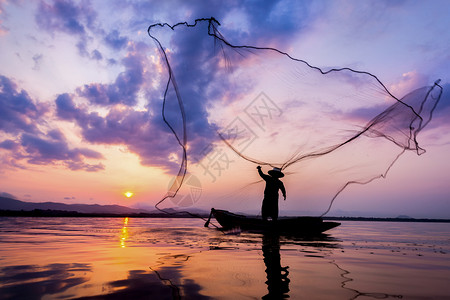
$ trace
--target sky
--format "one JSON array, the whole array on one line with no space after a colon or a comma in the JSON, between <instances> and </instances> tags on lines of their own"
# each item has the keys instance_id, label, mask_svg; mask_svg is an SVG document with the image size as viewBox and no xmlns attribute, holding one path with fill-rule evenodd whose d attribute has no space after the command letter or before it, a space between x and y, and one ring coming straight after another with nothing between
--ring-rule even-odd
<instances>
[{"instance_id":1,"label":"sky","mask_svg":"<svg viewBox=\"0 0 450 300\"><path fill-rule=\"evenodd\" d=\"M450 5L448 1L268 1L261 2L251 1L143 1L0 1L0 194L31 202L51 201L68 203L117 204L135 207L153 207L167 192L179 164L179 147L161 117L162 100L168 73L156 45L147 33L148 26L157 23L175 24L181 22L193 23L195 19L213 17L220 22L219 29L231 43L276 48L321 69L347 67L375 74L393 95L400 98L416 88L432 85L439 78L444 92L431 123L420 135L420 145L427 150L422 156L409 151L399 159L386 177L366 185L352 187L341 194L334 204L330 215L398 216L407 215L414 217L450 218L450 136L449 132L450 84L450 20L447 15ZM196 138L191 147L204 147L211 138L203 122L213 116L220 117L219 100L204 102L194 97L186 103L187 114L197 121L191 124ZM204 189L202 198L195 200L193 206L208 210L212 207L241 211L258 209L261 200L215 202L206 196L206 179L198 178L187 185ZM246 171L236 175L230 171L213 188L227 192L242 181L257 179L255 165L236 165ZM302 201L297 199L280 203L280 211L302 211ZM185 51L180 51L179 62L194 57L198 46L186 42ZM188 78L194 90L206 76L196 80ZM295 183L286 176L287 189L295 190ZM170 46L169 38L161 32L161 40ZM131 197L124 196L126 192L134 193Z\"/></svg>"}]
</instances>

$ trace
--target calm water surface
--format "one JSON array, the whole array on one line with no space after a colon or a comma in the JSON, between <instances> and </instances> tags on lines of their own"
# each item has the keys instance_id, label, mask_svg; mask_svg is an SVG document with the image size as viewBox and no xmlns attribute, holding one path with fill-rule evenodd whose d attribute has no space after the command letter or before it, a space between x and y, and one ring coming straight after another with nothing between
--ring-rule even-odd
<instances>
[{"instance_id":1,"label":"calm water surface","mask_svg":"<svg viewBox=\"0 0 450 300\"><path fill-rule=\"evenodd\" d=\"M340 227L330 230L328 236L315 240L238 232L223 233L211 228L204 228L202 219L77 218L0 218L0 299L250 299L379 299L450 299L450 223L343 222Z\"/></svg>"}]
</instances>

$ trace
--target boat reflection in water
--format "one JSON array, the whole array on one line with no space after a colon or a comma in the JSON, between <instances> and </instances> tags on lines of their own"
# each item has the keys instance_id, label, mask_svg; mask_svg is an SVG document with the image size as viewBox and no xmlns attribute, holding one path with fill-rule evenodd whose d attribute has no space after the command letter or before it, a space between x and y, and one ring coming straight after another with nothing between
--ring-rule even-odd
<instances>
[{"instance_id":1,"label":"boat reflection in water","mask_svg":"<svg viewBox=\"0 0 450 300\"><path fill-rule=\"evenodd\" d=\"M317 236L288 235L273 231L255 233L236 229L228 231L203 228L200 220L184 218L123 219L113 218L0 218L0 299L148 299L228 299L232 298L265 299L281 299L289 297L293 299L448 299L450 270L449 223L438 224L375 222L343 222L344 228Z\"/></svg>"},{"instance_id":2,"label":"boat reflection in water","mask_svg":"<svg viewBox=\"0 0 450 300\"><path fill-rule=\"evenodd\" d=\"M272 233L264 233L262 239L262 246L263 258L266 268L265 273L266 271L267 281L266 281L268 292L266 295L261 298L265 299L277 299L288 298L289 286L290 281L288 277L289 273L288 266L284 267L281 266L280 245L280 236L276 233Z\"/></svg>"}]
</instances>

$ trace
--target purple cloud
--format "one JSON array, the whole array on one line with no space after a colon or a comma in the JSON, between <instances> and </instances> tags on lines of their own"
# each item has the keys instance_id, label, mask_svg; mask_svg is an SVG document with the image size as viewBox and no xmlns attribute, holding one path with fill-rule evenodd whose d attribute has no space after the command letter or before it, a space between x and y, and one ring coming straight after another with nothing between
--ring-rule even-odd
<instances>
[{"instance_id":1,"label":"purple cloud","mask_svg":"<svg viewBox=\"0 0 450 300\"><path fill-rule=\"evenodd\" d=\"M115 109L114 104L123 104L130 107L137 103L137 97L140 92L151 94L145 83L150 82L152 74L145 74L143 69L148 69L147 52L151 49L141 44L134 44L128 48L128 54L121 62L125 69L111 84L97 83L86 84L76 90L76 96L87 99L91 104L109 107L109 113L104 117L94 112L88 113L86 109L76 106L73 99L75 95L63 94L56 99L57 115L62 119L75 122L82 130L83 138L90 143L127 145L129 150L139 155L143 164L156 164L171 169L172 163L168 162L169 153L179 153L180 150L175 139L160 117L162 92L157 98L149 99L149 108L151 112L141 112L130 109ZM214 133L214 124L209 124L207 109L208 105L220 98L221 93L230 92L228 83L222 81L217 86L217 78L220 74L217 60L202 60L212 48L211 43L212 39L204 31L187 34L183 33L175 36L171 43L171 50L177 52L176 58L171 56L171 65L175 71L177 83L182 90L190 150L190 154L199 154L210 143L217 139ZM297 30L305 20L299 22L283 17L290 8L281 6L277 1L255 8L258 13L250 14L250 8L241 8L248 16L252 30L245 40L247 44L254 44L271 29L274 34L265 41L271 43L278 41L290 42L290 33ZM181 133L180 113L173 90L169 90L168 101L166 105L166 117L174 127L176 132ZM112 48L122 49L128 40L121 36L119 31L115 30L104 35L104 42ZM235 37L241 37L245 30L229 31L231 41Z\"/></svg>"},{"instance_id":2,"label":"purple cloud","mask_svg":"<svg viewBox=\"0 0 450 300\"><path fill-rule=\"evenodd\" d=\"M318 4L305 1L287 1L281 0L258 2L241 2L212 0L206 5L201 1L178 2L175 11L169 2L156 2L152 1L134 2L133 1L117 3L118 9L133 8L133 17L132 24L136 27L145 27L153 23L162 23L175 24L179 22L185 22L192 23L195 19L213 17L219 21L223 27L219 29L225 34L231 43L243 43L256 46L275 46L284 49L288 49L289 44L295 42L294 35L298 34L300 29L308 27L311 17L315 17L314 11L317 10ZM190 17L186 19L186 11L190 12Z\"/></svg>"},{"instance_id":3,"label":"purple cloud","mask_svg":"<svg viewBox=\"0 0 450 300\"><path fill-rule=\"evenodd\" d=\"M435 112L433 116L433 120L429 125L430 128L438 128L442 126L445 128L450 126L449 118L450 112L450 84L448 83L442 85L443 89L443 93L439 102L436 107ZM446 130L442 130L440 134L444 135L448 132Z\"/></svg>"},{"instance_id":4,"label":"purple cloud","mask_svg":"<svg viewBox=\"0 0 450 300\"><path fill-rule=\"evenodd\" d=\"M39 27L53 35L56 32L60 32L77 36L79 40L76 45L81 56L89 57L89 51L87 50L87 46L89 38L88 31L95 32L99 31L96 25L97 14L86 1L78 4L78 5L71 1L61 0L54 0L50 5L41 0L35 17L35 21ZM98 60L98 55L94 54L92 58Z\"/></svg>"},{"instance_id":5,"label":"purple cloud","mask_svg":"<svg viewBox=\"0 0 450 300\"><path fill-rule=\"evenodd\" d=\"M14 82L8 78L0 75L0 133L4 133L8 136L15 136L0 141L0 149L7 154L0 158L0 165L16 168L24 168L20 163L24 159L33 164L55 164L60 163L73 170L77 170L96 171L104 168L102 164L89 164L84 162L85 159L102 159L103 157L100 153L86 148L77 148L71 149L68 144L63 133L56 129L51 129L46 133L42 132L37 126L39 124L48 124L44 117L47 110L47 106L40 104L36 104L26 91L20 90ZM76 112L74 107L70 107L71 102L70 95L64 94L58 98L57 105L65 108L66 118L71 117L70 113L76 117Z\"/></svg>"},{"instance_id":6,"label":"purple cloud","mask_svg":"<svg viewBox=\"0 0 450 300\"><path fill-rule=\"evenodd\" d=\"M102 60L103 58L103 57L100 51L97 50L93 50L91 53L91 58L95 60Z\"/></svg>"},{"instance_id":7,"label":"purple cloud","mask_svg":"<svg viewBox=\"0 0 450 300\"><path fill-rule=\"evenodd\" d=\"M127 44L128 40L126 37L120 35L120 34L118 30L112 30L111 32L107 34L104 38L105 43L110 47L116 50L120 50L124 48Z\"/></svg>"},{"instance_id":8,"label":"purple cloud","mask_svg":"<svg viewBox=\"0 0 450 300\"><path fill-rule=\"evenodd\" d=\"M8 151L10 153L6 156L0 157L0 162L3 167L8 166L14 168L25 168L21 161L26 160L28 164L43 165L56 165L60 164L72 170L83 170L91 172L99 171L104 169L103 163L92 164L86 163L84 159L90 159L99 160L104 158L102 154L93 150L85 148L70 148L63 134L58 130L51 130L46 136L24 133L15 140L8 139L0 142L0 148Z\"/></svg>"},{"instance_id":9,"label":"purple cloud","mask_svg":"<svg viewBox=\"0 0 450 300\"><path fill-rule=\"evenodd\" d=\"M70 120L77 119L81 116L82 112L77 108L73 102L72 97L70 94L65 93L58 96L56 100L55 99L57 110L57 116L65 120Z\"/></svg>"},{"instance_id":10,"label":"purple cloud","mask_svg":"<svg viewBox=\"0 0 450 300\"><path fill-rule=\"evenodd\" d=\"M137 104L137 95L144 83L144 65L147 60L146 53L148 50L148 46L140 43L130 46L129 53L126 57L122 59L122 64L126 69L118 75L114 83L110 84L103 84L95 83L87 84L82 87L77 89L77 94L81 97L83 97L93 104L104 105L108 105L121 103L129 106Z\"/></svg>"},{"instance_id":11,"label":"purple cloud","mask_svg":"<svg viewBox=\"0 0 450 300\"><path fill-rule=\"evenodd\" d=\"M257 45L262 46L275 45L279 47L283 45L288 45L294 41L293 34L298 34L298 31L308 23L307 19L310 3L302 1L266 1L262 3L254 2L250 2L242 6L242 10L245 14L250 25L249 32L234 32L239 35L240 40L245 40L247 44ZM231 34L230 38L234 38Z\"/></svg>"},{"instance_id":12,"label":"purple cloud","mask_svg":"<svg viewBox=\"0 0 450 300\"><path fill-rule=\"evenodd\" d=\"M172 173L178 168L178 163L172 162L169 158L174 152L180 155L181 151L173 135L164 123L160 114L162 102L152 90L146 90L144 84L144 75L142 71L146 58L140 51L133 51L122 62L127 70L120 74L112 84L100 84L94 83L77 89L77 96L85 98L93 104L109 107L109 113L104 117L95 112L88 112L87 108L75 105L74 95L68 94L60 94L56 100L56 114L61 119L75 122L81 129L81 133L85 141L95 144L117 144L126 145L130 151L139 155L142 164L159 166ZM198 94L192 94L186 104L186 110L188 117L188 126L191 131L191 149L197 152L204 149L214 136L207 121L206 105ZM130 107L125 108L113 105L117 103L130 105L136 103L137 92L143 92L147 94L149 111L137 111ZM167 103L168 117L179 124L179 112L175 103ZM201 86L207 80L206 76L198 82Z\"/></svg>"},{"instance_id":13,"label":"purple cloud","mask_svg":"<svg viewBox=\"0 0 450 300\"><path fill-rule=\"evenodd\" d=\"M151 93L143 84L151 80L150 75L144 73L144 65L148 63L146 55L148 47L141 44L136 44L129 47L128 55L121 61L126 70L119 74L114 82L109 84L92 83L76 89L77 96L85 98L92 104L110 107L109 113L104 117L94 112L89 113L83 108L77 107L73 100L74 95L62 94L56 99L57 115L62 119L75 122L82 130L83 138L90 143L109 144L125 144L130 151L139 155L143 164L158 165L173 171L174 164L168 160L171 153L180 153L180 149L174 137L164 123L159 113L161 106L158 98L149 99L149 107L153 113L135 111L131 109L115 109L114 104L124 104L130 107L137 103L137 96L139 92ZM217 77L221 74L218 60L203 60L214 50L211 46L211 39L206 33L206 25L202 30L192 30L189 34L181 33L175 33L171 43L172 50L177 54L170 57L172 67L175 72L177 81L183 96L190 155L195 157L205 149L209 144L217 139L214 128L214 124L209 124L207 109L208 105L220 98L222 94L229 92L229 84L222 80L217 86ZM182 130L181 116L173 88L168 93L166 108L166 117L180 137ZM119 33L115 32L110 37L112 41L119 38ZM294 30L294 25L285 24L286 28ZM283 26L281 20L279 26Z\"/></svg>"},{"instance_id":14,"label":"purple cloud","mask_svg":"<svg viewBox=\"0 0 450 300\"><path fill-rule=\"evenodd\" d=\"M437 107L437 114L439 114L444 111L448 109L450 106L450 83L448 83L443 85L442 84L443 89L443 93L441 99L441 100Z\"/></svg>"},{"instance_id":15,"label":"purple cloud","mask_svg":"<svg viewBox=\"0 0 450 300\"><path fill-rule=\"evenodd\" d=\"M57 115L62 119L75 122L82 130L81 132L83 137L87 142L95 144L117 144L127 145L128 149L140 156L142 165L154 165L159 166L171 172L175 170L178 164L169 162L168 159L170 153L179 151L179 150L173 137L162 124L154 121L148 112L142 111L136 111L132 108L122 109L112 107L107 115L103 117L94 112L90 113L76 106L68 94L58 96L56 101L57 109Z\"/></svg>"},{"instance_id":16,"label":"purple cloud","mask_svg":"<svg viewBox=\"0 0 450 300\"><path fill-rule=\"evenodd\" d=\"M7 133L14 134L21 132L35 133L39 131L36 126L36 119L39 119L45 111L44 107L36 105L26 91L20 90L15 83L5 76L0 75L0 131L3 131Z\"/></svg>"},{"instance_id":17,"label":"purple cloud","mask_svg":"<svg viewBox=\"0 0 450 300\"><path fill-rule=\"evenodd\" d=\"M113 30L107 33L99 25L97 21L99 15L90 4L84 1L80 3L76 3L72 1L62 0L55 0L49 3L41 1L35 15L35 20L38 26L52 35L57 32L59 32L78 37L76 47L80 55L95 60L102 60L103 56L98 49L89 50L89 43L93 38L97 36L104 41L105 45L116 50L122 49L127 45L128 39L120 34L118 30Z\"/></svg>"},{"instance_id":18,"label":"purple cloud","mask_svg":"<svg viewBox=\"0 0 450 300\"><path fill-rule=\"evenodd\" d=\"M77 170L94 171L103 170L104 166L100 163L94 165L83 162L85 158L92 159L103 159L103 156L98 152L84 148L78 148L70 149L61 132L54 130L48 133L48 137L41 137L25 133L22 136L20 140L21 145L27 154L27 159L28 163L40 165L45 165L61 163L72 170Z\"/></svg>"},{"instance_id":19,"label":"purple cloud","mask_svg":"<svg viewBox=\"0 0 450 300\"><path fill-rule=\"evenodd\" d=\"M0 142L0 148L2 148L8 150L16 150L18 149L20 145L14 141L9 139L3 140L5 141Z\"/></svg>"},{"instance_id":20,"label":"purple cloud","mask_svg":"<svg viewBox=\"0 0 450 300\"><path fill-rule=\"evenodd\" d=\"M37 13L35 17L36 22L41 28L46 30L51 33L58 31L82 36L86 33L86 28L94 28L94 22L97 16L97 15L86 2L81 3L78 5L71 1L61 0L54 0L51 5L43 1L40 2Z\"/></svg>"}]
</instances>

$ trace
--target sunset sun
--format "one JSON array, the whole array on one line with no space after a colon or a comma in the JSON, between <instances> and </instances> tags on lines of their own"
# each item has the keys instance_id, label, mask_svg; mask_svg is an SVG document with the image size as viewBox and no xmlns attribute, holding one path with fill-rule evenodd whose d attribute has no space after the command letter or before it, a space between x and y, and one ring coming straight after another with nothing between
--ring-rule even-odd
<instances>
[{"instance_id":1,"label":"sunset sun","mask_svg":"<svg viewBox=\"0 0 450 300\"><path fill-rule=\"evenodd\" d=\"M128 198L132 197L134 194L133 192L128 191L123 194Z\"/></svg>"}]
</instances>

